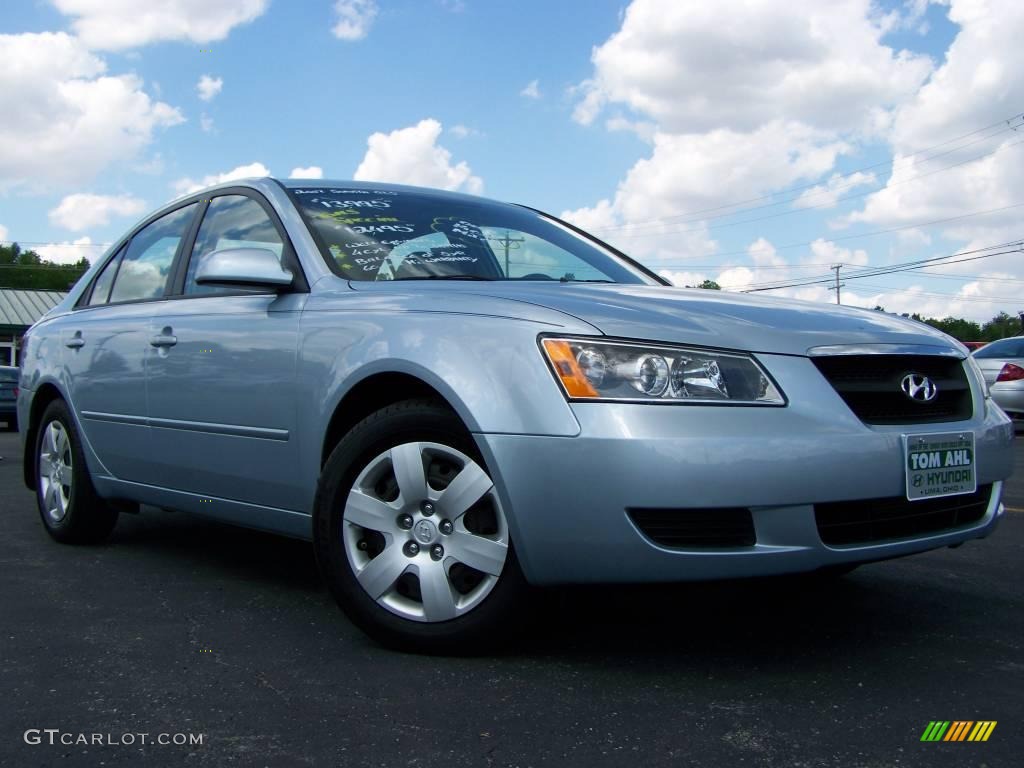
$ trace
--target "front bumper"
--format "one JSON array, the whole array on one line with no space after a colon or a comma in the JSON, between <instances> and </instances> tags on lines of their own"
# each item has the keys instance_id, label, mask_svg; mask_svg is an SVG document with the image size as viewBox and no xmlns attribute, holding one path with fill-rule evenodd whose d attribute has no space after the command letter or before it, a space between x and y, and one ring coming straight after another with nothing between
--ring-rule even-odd
<instances>
[{"instance_id":1,"label":"front bumper","mask_svg":"<svg viewBox=\"0 0 1024 768\"><path fill-rule=\"evenodd\" d=\"M533 584L678 581L742 577L809 571L828 566L885 559L955 544L990 534L1002 514L1001 481L1011 473L1013 428L1003 412L985 403L978 406L974 419L960 422L892 427L868 427L858 420L820 376L815 376L806 358L760 355L791 400L786 408L717 407L576 402L572 407L582 429L574 438L479 433L476 438L498 487L525 575ZM975 432L977 485L993 484L985 515L971 524L926 535L843 547L825 546L818 533L813 504L822 502L899 497L906 492L901 435L966 431ZM677 549L660 546L643 535L626 514L629 508L705 509L718 507L749 507L757 540L751 547Z\"/></svg>"}]
</instances>

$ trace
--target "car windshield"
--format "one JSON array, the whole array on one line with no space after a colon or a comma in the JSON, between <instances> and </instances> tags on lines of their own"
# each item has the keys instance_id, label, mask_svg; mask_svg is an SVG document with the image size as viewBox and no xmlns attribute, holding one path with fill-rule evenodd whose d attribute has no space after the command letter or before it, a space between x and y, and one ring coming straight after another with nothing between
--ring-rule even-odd
<instances>
[{"instance_id":1,"label":"car windshield","mask_svg":"<svg viewBox=\"0 0 1024 768\"><path fill-rule=\"evenodd\" d=\"M314 187L289 189L290 195L303 216L330 267L346 279L363 281L447 279L452 280L502 280L631 283L655 283L644 272L564 225L528 209L480 200L463 200L441 195L367 188Z\"/></svg>"}]
</instances>

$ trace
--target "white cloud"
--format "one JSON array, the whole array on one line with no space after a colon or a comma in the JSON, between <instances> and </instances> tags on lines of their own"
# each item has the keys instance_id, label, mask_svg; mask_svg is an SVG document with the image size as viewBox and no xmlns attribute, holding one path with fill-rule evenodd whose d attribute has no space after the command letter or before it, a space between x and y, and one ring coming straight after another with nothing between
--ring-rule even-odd
<instances>
[{"instance_id":1,"label":"white cloud","mask_svg":"<svg viewBox=\"0 0 1024 768\"><path fill-rule=\"evenodd\" d=\"M792 0L781 14L777 3L768 1L726 0L716 3L681 3L676 0L634 0L626 10L621 29L591 53L595 73L578 89L583 95L577 106L575 118L586 125L609 103L620 103L657 121L662 130L692 132L724 126L746 131L773 120L797 121L832 130L871 127L879 111L898 103L916 91L931 71L932 63L926 56L894 51L881 42L887 29L867 0Z\"/></svg>"},{"instance_id":2,"label":"white cloud","mask_svg":"<svg viewBox=\"0 0 1024 768\"><path fill-rule=\"evenodd\" d=\"M767 0L728 0L711 4L680 3L675 0L634 0L623 14L620 29L593 51L591 77L569 90L578 123L591 124L603 116L607 131L632 131L652 144L648 156L632 165L612 194L562 215L644 261L675 282L693 285L709 278L735 290L829 271L821 263L869 264L869 249L847 248L820 237L789 263L762 237L732 264L720 257L706 218L737 210L733 203L812 183L794 202L794 208L828 208L880 181L866 170L841 177L835 171L836 160L866 144L891 139L895 150L894 172L885 189L869 196L863 210L841 220L893 227L1019 203L1019 180L1024 177L1024 134L1006 131L989 142L927 164L916 152L1020 111L1024 98L1024 46L1018 45L1024 7L1009 0L951 0L950 18L962 28L939 69L928 57L890 48L886 35L899 29L920 30L927 0L912 0L903 9L882 13L871 0L794 0L783 15ZM944 315L954 309L974 318L997 310L998 288L979 298L962 294L970 287L928 288L937 278L924 277L906 292L852 281L843 291L843 303ZM1020 237L1020 208L998 214L949 223L941 234L965 240L964 249ZM1001 140L1006 148L996 155L919 183L907 179L996 147ZM924 231L905 230L893 236L899 246L881 261L906 260L906 245L928 243ZM825 285L775 290L770 295L835 301ZM1021 276L1019 253L986 260L989 269ZM983 267L967 262L960 271L977 273Z\"/></svg>"},{"instance_id":3,"label":"white cloud","mask_svg":"<svg viewBox=\"0 0 1024 768\"><path fill-rule=\"evenodd\" d=\"M202 132L211 133L215 130L215 126L213 118L204 113L202 113L200 117L200 125Z\"/></svg>"},{"instance_id":4,"label":"white cloud","mask_svg":"<svg viewBox=\"0 0 1024 768\"><path fill-rule=\"evenodd\" d=\"M520 92L521 96L532 99L540 99L542 96L539 86L539 81L536 78L527 84Z\"/></svg>"},{"instance_id":5,"label":"white cloud","mask_svg":"<svg viewBox=\"0 0 1024 768\"><path fill-rule=\"evenodd\" d=\"M825 184L813 186L803 191L793 203L795 208L828 208L837 206L840 197L852 194L856 188L875 184L877 180L875 174L858 171L844 176L837 173L832 174Z\"/></svg>"},{"instance_id":6,"label":"white cloud","mask_svg":"<svg viewBox=\"0 0 1024 768\"><path fill-rule=\"evenodd\" d=\"M266 10L269 0L166 0L141 3L136 0L52 0L58 11L65 15L75 17L71 27L86 46L93 49L122 50L161 41L186 41L194 43L207 43L225 39L233 27L256 19Z\"/></svg>"},{"instance_id":7,"label":"white cloud","mask_svg":"<svg viewBox=\"0 0 1024 768\"><path fill-rule=\"evenodd\" d=\"M464 161L452 164L450 151L436 143L442 131L442 123L429 118L409 127L395 130L387 134L379 132L372 134L368 139L368 150L353 176L354 179L390 182L435 187L450 190L460 190L476 194L482 193L483 181L473 174L469 165Z\"/></svg>"},{"instance_id":8,"label":"white cloud","mask_svg":"<svg viewBox=\"0 0 1024 768\"><path fill-rule=\"evenodd\" d=\"M461 124L456 124L449 128L448 132L458 139L463 139L482 135L481 131Z\"/></svg>"},{"instance_id":9,"label":"white cloud","mask_svg":"<svg viewBox=\"0 0 1024 768\"><path fill-rule=\"evenodd\" d=\"M92 261L103 252L103 248L81 247L92 244L91 238L86 235L73 241L65 241L61 243L52 243L40 246L33 246L32 249L44 260L62 264L72 264L85 257Z\"/></svg>"},{"instance_id":10,"label":"white cloud","mask_svg":"<svg viewBox=\"0 0 1024 768\"><path fill-rule=\"evenodd\" d=\"M76 184L88 181L110 164L131 158L151 141L155 130L185 121L180 112L166 103L152 100L143 90L143 82L134 75L107 76L105 61L88 51L79 39L63 33L28 33L16 35L0 35L0 103L16 106L17 118L0 121L0 189L23 185L39 188L57 184Z\"/></svg>"},{"instance_id":11,"label":"white cloud","mask_svg":"<svg viewBox=\"0 0 1024 768\"><path fill-rule=\"evenodd\" d=\"M236 167L226 172L207 175L198 181L188 177L177 180L172 186L179 195L187 194L209 186L229 181L254 177L262 177L271 175L270 171L263 163L255 162L250 164Z\"/></svg>"},{"instance_id":12,"label":"white cloud","mask_svg":"<svg viewBox=\"0 0 1024 768\"><path fill-rule=\"evenodd\" d=\"M198 95L201 100L209 102L220 93L223 87L223 79L219 77L213 77L204 73L199 79L196 86Z\"/></svg>"},{"instance_id":13,"label":"white cloud","mask_svg":"<svg viewBox=\"0 0 1024 768\"><path fill-rule=\"evenodd\" d=\"M952 217L976 211L996 209L1020 202L1019 188L1024 174L1024 146L1015 146L1024 141L1024 134L1005 125L988 132L990 139L978 142L986 133L969 136L970 147L947 144L942 147L943 157L930 162L921 150L998 122L1020 111L1024 98L1024 78L1018 76L1024 66L1024 47L1020 42L1020 31L1024 26L1024 6L1015 0L951 0L948 18L960 27L940 67L916 95L897 110L891 134L895 163L886 187L868 198L862 210L853 213L847 220L888 227ZM968 248L1020 237L1021 208L964 220L928 230L968 243ZM907 179L957 163L964 163L915 182ZM997 154L977 157L993 149Z\"/></svg>"},{"instance_id":14,"label":"white cloud","mask_svg":"<svg viewBox=\"0 0 1024 768\"><path fill-rule=\"evenodd\" d=\"M0 242L6 242L9 231L6 226L0 225Z\"/></svg>"},{"instance_id":15,"label":"white cloud","mask_svg":"<svg viewBox=\"0 0 1024 768\"><path fill-rule=\"evenodd\" d=\"M138 216L146 211L146 203L142 199L128 195L100 195L88 193L76 193L64 197L59 204L48 213L49 221L56 226L77 232L108 224L112 217Z\"/></svg>"},{"instance_id":16,"label":"white cloud","mask_svg":"<svg viewBox=\"0 0 1024 768\"><path fill-rule=\"evenodd\" d=\"M597 202L593 216L584 208L567 214L575 223L643 260L683 259L709 256L716 250L698 213L740 199L748 199L805 179L815 178L828 171L848 145L828 134L800 124L775 121L746 134L725 128L701 134L654 133L651 157L636 162L620 183L613 199Z\"/></svg>"},{"instance_id":17,"label":"white cloud","mask_svg":"<svg viewBox=\"0 0 1024 768\"><path fill-rule=\"evenodd\" d=\"M348 41L360 40L366 37L373 22L378 13L378 8L376 0L336 0L333 9L338 21L331 30L335 37Z\"/></svg>"},{"instance_id":18,"label":"white cloud","mask_svg":"<svg viewBox=\"0 0 1024 768\"><path fill-rule=\"evenodd\" d=\"M310 166L308 167L296 167L292 169L289 175L289 178L303 179L323 179L323 168L316 166Z\"/></svg>"},{"instance_id":19,"label":"white cloud","mask_svg":"<svg viewBox=\"0 0 1024 768\"><path fill-rule=\"evenodd\" d=\"M617 115L606 120L605 125L606 129L613 132L622 131L635 133L637 137L646 142L651 143L657 131L657 126L654 122L647 121L631 120L620 115Z\"/></svg>"},{"instance_id":20,"label":"white cloud","mask_svg":"<svg viewBox=\"0 0 1024 768\"><path fill-rule=\"evenodd\" d=\"M814 261L827 262L831 264L840 263L847 265L863 266L868 264L869 258L867 252L862 249L850 249L837 246L834 242L819 238L812 242L810 246Z\"/></svg>"}]
</instances>

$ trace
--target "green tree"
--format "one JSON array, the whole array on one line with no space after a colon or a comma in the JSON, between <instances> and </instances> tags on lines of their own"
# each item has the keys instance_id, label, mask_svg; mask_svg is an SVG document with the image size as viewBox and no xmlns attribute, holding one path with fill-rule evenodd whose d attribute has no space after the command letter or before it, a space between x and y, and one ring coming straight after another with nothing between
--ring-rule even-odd
<instances>
[{"instance_id":1,"label":"green tree","mask_svg":"<svg viewBox=\"0 0 1024 768\"><path fill-rule=\"evenodd\" d=\"M88 260L84 257L74 264L58 264L43 259L34 250L23 251L17 243L6 246L0 245L0 287L31 290L46 290L67 291L85 272L89 266Z\"/></svg>"},{"instance_id":2,"label":"green tree","mask_svg":"<svg viewBox=\"0 0 1024 768\"><path fill-rule=\"evenodd\" d=\"M706 279L698 285L694 286L685 286L689 288L694 288L714 290L721 290L721 286L715 281L710 279Z\"/></svg>"}]
</instances>

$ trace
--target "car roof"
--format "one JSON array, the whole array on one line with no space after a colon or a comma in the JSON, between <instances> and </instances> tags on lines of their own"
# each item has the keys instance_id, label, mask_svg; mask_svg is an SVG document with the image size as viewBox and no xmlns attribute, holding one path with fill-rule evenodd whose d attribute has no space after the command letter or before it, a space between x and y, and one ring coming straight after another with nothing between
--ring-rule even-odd
<instances>
[{"instance_id":1,"label":"car roof","mask_svg":"<svg viewBox=\"0 0 1024 768\"><path fill-rule=\"evenodd\" d=\"M471 202L501 203L501 201L474 195L435 188L391 183L328 179L273 179L289 190L300 189L312 189L328 191L333 190L354 190L371 192L376 191L426 195L434 197Z\"/></svg>"}]
</instances>

